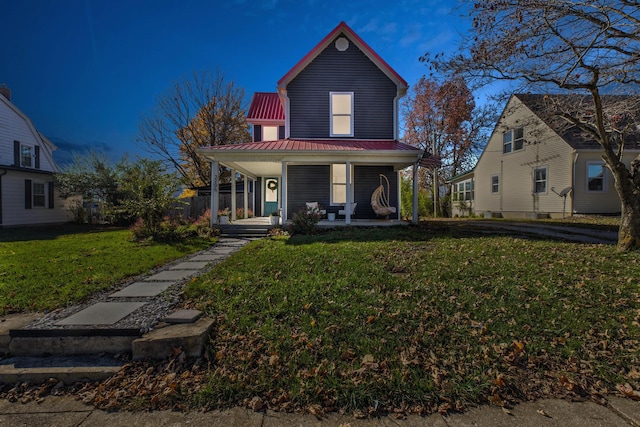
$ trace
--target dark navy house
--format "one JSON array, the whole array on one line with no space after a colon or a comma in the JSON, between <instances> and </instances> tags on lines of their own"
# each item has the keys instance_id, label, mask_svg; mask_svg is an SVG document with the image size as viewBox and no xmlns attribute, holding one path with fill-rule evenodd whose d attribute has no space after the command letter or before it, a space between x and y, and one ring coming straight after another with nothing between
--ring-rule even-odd
<instances>
[{"instance_id":1,"label":"dark navy house","mask_svg":"<svg viewBox=\"0 0 640 427\"><path fill-rule=\"evenodd\" d=\"M231 145L210 147L200 150L213 163L212 194L218 194L218 171L221 164L242 175L245 181L255 181L255 216L268 216L275 211L280 211L283 218L287 219L311 202L316 202L330 215L350 223L354 220L379 218L372 206L372 194L380 184L383 177L388 181L388 204L396 208L390 219L400 219L400 172L412 166L415 177L423 153L419 149L399 142L399 100L407 92L407 83L350 28L343 21L277 82L277 92L260 92L254 94L246 120L252 125L253 142ZM212 197L212 212L218 212L217 197ZM414 221L417 221L417 211L414 206ZM212 222L218 221L214 213Z\"/></svg>"}]
</instances>

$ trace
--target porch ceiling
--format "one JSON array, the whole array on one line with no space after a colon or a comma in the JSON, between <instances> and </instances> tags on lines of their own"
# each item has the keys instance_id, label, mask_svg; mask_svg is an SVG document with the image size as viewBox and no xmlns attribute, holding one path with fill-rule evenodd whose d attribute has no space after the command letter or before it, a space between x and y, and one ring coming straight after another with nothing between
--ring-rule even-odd
<instances>
[{"instance_id":1,"label":"porch ceiling","mask_svg":"<svg viewBox=\"0 0 640 427\"><path fill-rule=\"evenodd\" d=\"M282 164L278 162L261 161L263 162L255 161L220 161L221 165L239 172L242 174L254 179L258 177L264 177L277 176L281 175L282 169Z\"/></svg>"}]
</instances>

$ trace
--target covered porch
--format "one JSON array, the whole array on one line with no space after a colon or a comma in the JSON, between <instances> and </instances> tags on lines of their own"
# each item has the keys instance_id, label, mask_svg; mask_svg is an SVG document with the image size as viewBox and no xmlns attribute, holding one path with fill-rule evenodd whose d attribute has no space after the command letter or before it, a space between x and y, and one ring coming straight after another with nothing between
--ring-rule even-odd
<instances>
[{"instance_id":1,"label":"covered porch","mask_svg":"<svg viewBox=\"0 0 640 427\"><path fill-rule=\"evenodd\" d=\"M319 226L336 227L343 225L374 226L384 226L407 223L400 220L401 197L400 192L401 173L411 168L413 179L413 196L412 222L418 223L417 200L417 171L424 151L393 140L286 140L248 143L204 148L199 152L212 162L212 178L211 219L212 225L218 223L219 201L219 175L220 165L230 169L232 178L241 175L247 189L249 180L253 181L256 190L253 203L256 213L266 222L271 213L278 212L285 224L295 211L302 210L307 202L318 202L333 221L323 220ZM372 207L371 201L378 182L379 175L386 175L388 203L397 211L386 220L380 219ZM231 206L231 222L245 219L236 217L236 206ZM233 202L235 198L235 178L231 188ZM248 195L244 194L244 202L248 206Z\"/></svg>"}]
</instances>

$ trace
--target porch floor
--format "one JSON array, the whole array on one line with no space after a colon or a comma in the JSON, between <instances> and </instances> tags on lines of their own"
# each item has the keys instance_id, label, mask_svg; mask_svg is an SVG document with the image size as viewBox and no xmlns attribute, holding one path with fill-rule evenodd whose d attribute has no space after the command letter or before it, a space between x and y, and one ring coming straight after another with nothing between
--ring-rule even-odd
<instances>
[{"instance_id":1,"label":"porch floor","mask_svg":"<svg viewBox=\"0 0 640 427\"><path fill-rule=\"evenodd\" d=\"M369 219L352 219L351 224L347 225L344 219L337 219L334 221L329 221L325 219L316 224L318 227L329 228L350 226L365 227L382 227L400 225L409 225L410 221L399 220ZM237 219L231 222L231 226L236 225L240 226L251 225L259 225L266 226L270 225L270 221L269 217L253 217L255 218L241 219ZM287 223L290 224L292 220L288 220Z\"/></svg>"}]
</instances>

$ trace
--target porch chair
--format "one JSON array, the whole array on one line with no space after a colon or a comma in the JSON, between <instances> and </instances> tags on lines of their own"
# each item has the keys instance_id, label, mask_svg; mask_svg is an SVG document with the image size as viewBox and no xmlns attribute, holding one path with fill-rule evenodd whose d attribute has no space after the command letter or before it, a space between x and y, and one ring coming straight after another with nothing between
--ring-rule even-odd
<instances>
[{"instance_id":1,"label":"porch chair","mask_svg":"<svg viewBox=\"0 0 640 427\"><path fill-rule=\"evenodd\" d=\"M355 215L355 211L357 206L357 203L351 203L351 210L350 217L352 217ZM341 209L338 211L338 215L341 215L346 217L346 213L345 209Z\"/></svg>"},{"instance_id":2,"label":"porch chair","mask_svg":"<svg viewBox=\"0 0 640 427\"><path fill-rule=\"evenodd\" d=\"M326 216L326 210L324 209L320 209L321 206L320 206L318 202L305 202L306 206L307 213L311 213L315 211L319 212L322 217Z\"/></svg>"},{"instance_id":3,"label":"porch chair","mask_svg":"<svg viewBox=\"0 0 640 427\"><path fill-rule=\"evenodd\" d=\"M389 191L389 182L386 176L382 174L379 174L380 180L380 185L376 188L372 194L371 199L371 206L376 215L386 217L388 220L389 215L396 213L396 208L389 205L388 198L385 193L383 182L383 178L386 183L387 189L387 194Z\"/></svg>"}]
</instances>

